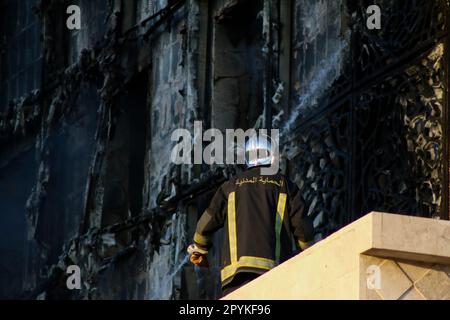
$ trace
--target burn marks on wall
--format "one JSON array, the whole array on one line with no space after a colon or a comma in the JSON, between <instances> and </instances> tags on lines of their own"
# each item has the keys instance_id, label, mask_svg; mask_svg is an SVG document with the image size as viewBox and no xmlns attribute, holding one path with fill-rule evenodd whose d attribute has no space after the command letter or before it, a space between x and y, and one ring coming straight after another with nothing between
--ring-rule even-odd
<instances>
[{"instance_id":1,"label":"burn marks on wall","mask_svg":"<svg viewBox=\"0 0 450 320\"><path fill-rule=\"evenodd\" d=\"M264 42L263 36L261 11L263 7L262 1L242 1L223 7L218 7L215 16L213 43L213 50L212 67L213 71L212 108L212 126L219 129L232 128L241 128L246 129L254 126L264 107L263 96L264 98L263 79L265 70L262 49Z\"/></svg>"}]
</instances>

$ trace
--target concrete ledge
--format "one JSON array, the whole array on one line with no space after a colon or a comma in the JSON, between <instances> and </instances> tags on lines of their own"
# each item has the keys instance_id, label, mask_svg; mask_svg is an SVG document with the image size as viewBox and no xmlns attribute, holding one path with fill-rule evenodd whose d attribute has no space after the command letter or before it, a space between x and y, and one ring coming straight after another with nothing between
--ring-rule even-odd
<instances>
[{"instance_id":1,"label":"concrete ledge","mask_svg":"<svg viewBox=\"0 0 450 320\"><path fill-rule=\"evenodd\" d=\"M372 212L338 231L310 248L268 272L252 282L227 296L223 299L450 299L450 222L402 215ZM375 278L381 281L372 283Z\"/></svg>"}]
</instances>

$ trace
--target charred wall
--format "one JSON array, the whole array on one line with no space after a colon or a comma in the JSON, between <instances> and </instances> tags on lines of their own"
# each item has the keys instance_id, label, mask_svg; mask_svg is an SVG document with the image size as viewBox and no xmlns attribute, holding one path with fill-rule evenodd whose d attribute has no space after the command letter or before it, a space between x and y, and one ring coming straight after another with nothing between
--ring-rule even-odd
<instances>
[{"instance_id":1,"label":"charred wall","mask_svg":"<svg viewBox=\"0 0 450 320\"><path fill-rule=\"evenodd\" d=\"M68 32L65 27L67 0L2 1L2 12L24 15L15 27L11 19L2 19L0 150L0 188L2 241L0 262L2 297L90 299L214 299L219 297L221 232L215 235L208 271L187 265L185 249L192 237L196 223L220 183L243 168L238 166L174 165L169 161L172 146L171 133L178 128L193 130L194 120L202 120L204 129L279 127L282 135L283 168L301 188L316 229L318 240L367 212L377 210L444 218L448 204L447 93L447 4L443 1L376 1L383 9L384 30L368 31L364 27L366 1L245 0L127 1L73 1L81 7L83 29ZM65 284L67 266L76 264L82 271L82 290L68 291ZM10 269L14 262L21 268Z\"/></svg>"}]
</instances>

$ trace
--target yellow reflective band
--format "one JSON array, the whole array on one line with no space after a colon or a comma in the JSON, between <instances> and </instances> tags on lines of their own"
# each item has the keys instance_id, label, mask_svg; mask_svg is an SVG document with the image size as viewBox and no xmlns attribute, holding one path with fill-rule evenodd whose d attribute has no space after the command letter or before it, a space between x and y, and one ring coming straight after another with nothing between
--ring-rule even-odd
<instances>
[{"instance_id":1,"label":"yellow reflective band","mask_svg":"<svg viewBox=\"0 0 450 320\"><path fill-rule=\"evenodd\" d=\"M277 264L278 264L280 260L281 248L281 232L283 224L285 208L287 195L284 193L280 193L278 201L275 228L276 242L275 253L275 257Z\"/></svg>"},{"instance_id":2,"label":"yellow reflective band","mask_svg":"<svg viewBox=\"0 0 450 320\"><path fill-rule=\"evenodd\" d=\"M268 270L272 269L276 264L274 260L259 257L245 256L241 256L238 261L227 266L221 270L221 278L222 282L235 274L238 268L243 268L247 267Z\"/></svg>"},{"instance_id":3,"label":"yellow reflective band","mask_svg":"<svg viewBox=\"0 0 450 320\"><path fill-rule=\"evenodd\" d=\"M310 247L313 243L313 241L307 242L303 242L299 240L298 239L298 244L301 249L304 250L305 250Z\"/></svg>"},{"instance_id":4,"label":"yellow reflective band","mask_svg":"<svg viewBox=\"0 0 450 320\"><path fill-rule=\"evenodd\" d=\"M228 226L229 236L230 254L231 264L233 264L237 262L237 246L236 225L236 221L235 198L235 192L231 192L228 197Z\"/></svg>"},{"instance_id":5,"label":"yellow reflective band","mask_svg":"<svg viewBox=\"0 0 450 320\"><path fill-rule=\"evenodd\" d=\"M196 232L195 231L194 238L194 242L200 245L207 246L210 244L210 237L206 236L204 236Z\"/></svg>"}]
</instances>

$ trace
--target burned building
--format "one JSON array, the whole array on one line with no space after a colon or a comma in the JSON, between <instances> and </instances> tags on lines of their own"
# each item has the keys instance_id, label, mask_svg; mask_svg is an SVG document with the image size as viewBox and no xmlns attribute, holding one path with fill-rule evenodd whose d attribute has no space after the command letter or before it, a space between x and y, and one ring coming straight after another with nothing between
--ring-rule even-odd
<instances>
[{"instance_id":1,"label":"burned building","mask_svg":"<svg viewBox=\"0 0 450 320\"><path fill-rule=\"evenodd\" d=\"M448 2L443 0L209 0L73 0L1 0L0 37L0 297L30 299L213 299L219 297L219 254L213 248L210 270L200 270L186 264L186 247L190 242L198 219L218 185L241 169L237 166L175 165L170 162L172 131L178 128L192 129L195 121L202 121L204 128L277 128L281 131L282 169L300 186L319 240L370 211L375 210L444 219L449 219L448 42ZM80 290L66 289L66 268L72 264L81 268L82 286ZM367 28L367 7L375 3L381 8L382 29ZM69 30L66 25L68 5L80 7L81 30ZM221 235L215 236L216 249Z\"/></svg>"}]
</instances>

